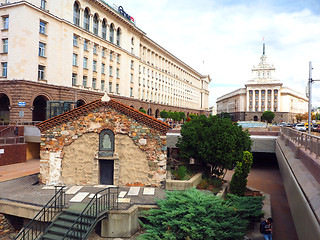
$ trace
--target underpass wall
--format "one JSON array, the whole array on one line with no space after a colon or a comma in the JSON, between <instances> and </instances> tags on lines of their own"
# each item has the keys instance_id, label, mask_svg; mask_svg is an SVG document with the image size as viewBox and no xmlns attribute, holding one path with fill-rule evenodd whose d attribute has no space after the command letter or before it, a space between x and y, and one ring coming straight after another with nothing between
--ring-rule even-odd
<instances>
[{"instance_id":1,"label":"underpass wall","mask_svg":"<svg viewBox=\"0 0 320 240\"><path fill-rule=\"evenodd\" d=\"M320 226L318 221L320 214L320 187L318 181L313 177L300 159L296 158L299 154L300 148L293 149L289 147L289 139L283 140L279 138L276 141L275 149L279 167L290 207L291 212L299 239L302 240L318 240L320 235ZM292 148L292 142L290 144Z\"/></svg>"}]
</instances>

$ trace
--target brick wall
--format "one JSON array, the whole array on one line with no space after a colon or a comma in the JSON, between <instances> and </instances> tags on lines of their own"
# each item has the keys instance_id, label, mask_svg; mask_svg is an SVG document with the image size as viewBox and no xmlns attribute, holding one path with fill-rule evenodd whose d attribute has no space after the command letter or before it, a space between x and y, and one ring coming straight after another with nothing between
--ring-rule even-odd
<instances>
[{"instance_id":1,"label":"brick wall","mask_svg":"<svg viewBox=\"0 0 320 240\"><path fill-rule=\"evenodd\" d=\"M2 154L0 154L0 166L11 164L26 162L26 152L27 144L14 144L10 145L0 145L0 149L4 149L4 153Z\"/></svg>"}]
</instances>

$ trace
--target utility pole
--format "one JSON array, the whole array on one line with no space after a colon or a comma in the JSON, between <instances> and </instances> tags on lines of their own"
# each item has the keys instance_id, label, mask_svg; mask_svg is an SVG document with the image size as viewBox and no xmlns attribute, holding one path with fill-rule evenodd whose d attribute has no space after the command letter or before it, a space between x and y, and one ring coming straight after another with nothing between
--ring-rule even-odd
<instances>
[{"instance_id":1,"label":"utility pole","mask_svg":"<svg viewBox=\"0 0 320 240\"><path fill-rule=\"evenodd\" d=\"M312 100L312 83L315 81L320 81L320 80L313 80L312 77L312 63L310 60L309 65L309 72L308 89L308 133L310 136L311 132L311 116Z\"/></svg>"}]
</instances>

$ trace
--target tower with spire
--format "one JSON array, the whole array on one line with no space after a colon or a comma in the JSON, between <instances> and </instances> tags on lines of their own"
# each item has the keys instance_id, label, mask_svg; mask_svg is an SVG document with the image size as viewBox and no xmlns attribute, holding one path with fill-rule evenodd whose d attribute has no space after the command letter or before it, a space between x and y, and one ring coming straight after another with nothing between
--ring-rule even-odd
<instances>
[{"instance_id":1,"label":"tower with spire","mask_svg":"<svg viewBox=\"0 0 320 240\"><path fill-rule=\"evenodd\" d=\"M247 82L249 83L255 83L278 82L275 78L275 68L273 64L271 64L267 63L267 57L265 53L265 44L263 41L263 52L261 57L260 58L260 63L256 66L254 65L252 69L252 79Z\"/></svg>"}]
</instances>

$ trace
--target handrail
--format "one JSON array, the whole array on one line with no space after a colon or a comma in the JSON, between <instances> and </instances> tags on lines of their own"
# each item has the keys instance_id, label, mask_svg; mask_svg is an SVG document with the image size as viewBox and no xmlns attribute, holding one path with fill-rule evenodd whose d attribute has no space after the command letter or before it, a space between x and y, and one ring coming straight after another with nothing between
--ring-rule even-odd
<instances>
[{"instance_id":1,"label":"handrail","mask_svg":"<svg viewBox=\"0 0 320 240\"><path fill-rule=\"evenodd\" d=\"M313 135L309 135L308 133L297 131L297 130L286 127L282 127L280 130L281 134L285 135L286 136L294 142L295 142L305 148L305 150L309 150L311 155L313 152L316 156L317 159L320 155L320 137Z\"/></svg>"},{"instance_id":2,"label":"handrail","mask_svg":"<svg viewBox=\"0 0 320 240\"><path fill-rule=\"evenodd\" d=\"M12 126L8 126L10 127L7 127L1 130L0 133L0 137L3 136L4 132L5 133L8 129L10 134L12 132L15 130L11 130L15 128Z\"/></svg>"},{"instance_id":3,"label":"handrail","mask_svg":"<svg viewBox=\"0 0 320 240\"><path fill-rule=\"evenodd\" d=\"M45 231L46 227L42 222L51 222L53 218L57 215L57 213L61 212L65 205L65 194L64 190L65 186L55 186L55 194L48 202L38 213L20 232L15 238L15 240L33 240L35 239ZM60 188L59 190L56 188Z\"/></svg>"},{"instance_id":4,"label":"handrail","mask_svg":"<svg viewBox=\"0 0 320 240\"><path fill-rule=\"evenodd\" d=\"M117 199L118 193L118 187L109 188L101 190L102 191L97 192L78 217L73 224L65 234L62 239L78 239L78 240L82 239L86 239L90 233L100 215L107 210L118 209L118 203ZM110 189L116 189L116 192L111 192ZM88 217L93 219L91 221ZM101 193L107 191L103 194Z\"/></svg>"}]
</instances>

